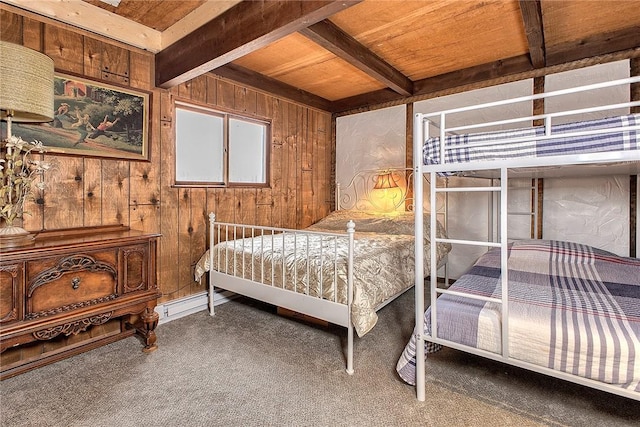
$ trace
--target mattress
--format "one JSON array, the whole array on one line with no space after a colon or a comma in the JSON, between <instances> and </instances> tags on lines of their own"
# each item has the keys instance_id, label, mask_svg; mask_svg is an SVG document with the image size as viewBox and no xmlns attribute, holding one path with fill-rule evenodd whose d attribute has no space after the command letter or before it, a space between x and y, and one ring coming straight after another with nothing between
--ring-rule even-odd
<instances>
[{"instance_id":1,"label":"mattress","mask_svg":"<svg viewBox=\"0 0 640 427\"><path fill-rule=\"evenodd\" d=\"M446 136L445 163L462 163L532 157L543 157L563 155L572 155L613 151L640 150L640 128L632 129L640 125L640 114L627 115L580 122L552 125L551 137L541 139L545 134L544 126L501 131ZM440 164L440 137L434 137L426 140L423 146L423 165ZM611 132L568 137L561 135L577 132L597 131L611 128Z\"/></svg>"},{"instance_id":2,"label":"mattress","mask_svg":"<svg viewBox=\"0 0 640 427\"><path fill-rule=\"evenodd\" d=\"M622 257L593 247L569 242L545 240L526 240L513 243L509 249L509 354L511 358L640 392L640 259ZM501 335L501 304L443 294L437 300L438 337L499 354L502 352ZM480 258L469 271L453 284L451 289L496 298L501 298L500 249L492 249ZM397 371L406 382L415 385L415 335L405 348L397 364ZM431 312L428 308L423 319L426 330L431 333ZM426 347L427 354L436 351L441 347L429 342Z\"/></svg>"}]
</instances>

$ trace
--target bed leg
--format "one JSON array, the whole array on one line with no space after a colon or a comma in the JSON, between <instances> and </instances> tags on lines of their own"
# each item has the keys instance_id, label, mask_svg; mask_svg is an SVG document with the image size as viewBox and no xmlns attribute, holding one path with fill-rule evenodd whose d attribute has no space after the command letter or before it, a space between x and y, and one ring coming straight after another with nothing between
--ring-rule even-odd
<instances>
[{"instance_id":1,"label":"bed leg","mask_svg":"<svg viewBox=\"0 0 640 427\"><path fill-rule=\"evenodd\" d=\"M354 330L353 325L350 324L348 328L348 334L347 357L347 365L346 372L350 375L354 374L353 363L353 353L354 333L353 335Z\"/></svg>"},{"instance_id":2,"label":"bed leg","mask_svg":"<svg viewBox=\"0 0 640 427\"><path fill-rule=\"evenodd\" d=\"M424 337L422 332L416 333L416 392L418 401L425 401L426 395L425 361L425 342Z\"/></svg>"},{"instance_id":3,"label":"bed leg","mask_svg":"<svg viewBox=\"0 0 640 427\"><path fill-rule=\"evenodd\" d=\"M210 286L208 294L209 302L209 312L210 316L214 316L215 315L214 308L214 291L213 286Z\"/></svg>"}]
</instances>

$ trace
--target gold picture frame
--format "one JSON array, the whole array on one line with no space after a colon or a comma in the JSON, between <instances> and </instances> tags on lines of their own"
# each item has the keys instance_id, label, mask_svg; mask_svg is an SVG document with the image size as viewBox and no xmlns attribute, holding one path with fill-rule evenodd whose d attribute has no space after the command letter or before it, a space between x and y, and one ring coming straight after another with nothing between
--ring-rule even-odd
<instances>
[{"instance_id":1,"label":"gold picture frame","mask_svg":"<svg viewBox=\"0 0 640 427\"><path fill-rule=\"evenodd\" d=\"M47 153L149 161L149 110L151 93L94 81L66 74L56 72L54 79L54 118L52 122L39 124L13 123L12 133L26 141L41 141Z\"/></svg>"}]
</instances>

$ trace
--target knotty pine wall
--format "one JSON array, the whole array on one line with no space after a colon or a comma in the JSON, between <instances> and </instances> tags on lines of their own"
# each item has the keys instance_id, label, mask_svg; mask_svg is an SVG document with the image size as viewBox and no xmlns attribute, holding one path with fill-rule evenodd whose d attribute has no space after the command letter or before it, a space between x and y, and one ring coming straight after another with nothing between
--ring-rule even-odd
<instances>
[{"instance_id":1,"label":"knotty pine wall","mask_svg":"<svg viewBox=\"0 0 640 427\"><path fill-rule=\"evenodd\" d=\"M56 71L74 74L100 82L117 84L151 92L150 133L149 138L150 162L44 154L45 160L54 164L54 169L44 176L45 187L25 209L31 214L25 217L24 227L30 231L117 224L125 224L134 229L162 233L159 247L158 280L164 302L202 291L204 287L193 281L193 267L208 245L208 212L214 212L220 221L294 228L303 228L329 213L332 198L331 181L334 151L330 113L316 110L207 74L168 90L154 87L154 54L3 4L0 4L1 39L26 46L45 53L54 60ZM177 98L232 112L237 112L271 121L270 188L173 188L175 134L173 123L173 102Z\"/></svg>"}]
</instances>

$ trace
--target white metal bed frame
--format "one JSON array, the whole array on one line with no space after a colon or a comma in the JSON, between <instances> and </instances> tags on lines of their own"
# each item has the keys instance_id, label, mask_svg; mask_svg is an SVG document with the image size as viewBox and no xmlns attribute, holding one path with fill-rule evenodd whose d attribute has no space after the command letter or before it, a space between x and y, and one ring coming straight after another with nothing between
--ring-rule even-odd
<instances>
[{"instance_id":1,"label":"white metal bed frame","mask_svg":"<svg viewBox=\"0 0 640 427\"><path fill-rule=\"evenodd\" d=\"M507 243L507 200L508 170L514 168L541 168L545 166L558 166L636 162L640 162L640 151L618 151L588 154L568 155L534 158L520 158L462 163L444 163L446 135L451 132L524 121L531 123L538 119L544 119L546 135L538 139L553 139L551 123L555 117L636 106L640 105L640 101L554 113L550 113L475 125L446 128L446 117L450 114L511 104L584 91L640 82L640 76L562 90L443 111L431 114L414 114L414 174L429 174L431 206L435 206L437 193L471 191L499 193L499 220L498 241L475 241L437 238L433 233L435 216L431 215L431 243L441 242L488 247L499 247L501 252L501 298L488 298L439 288L433 279L430 284L431 326L432 336L424 332L424 279L416 274L415 288L416 344L416 391L418 400L425 401L425 340L551 376L634 399L640 401L640 394L597 381L511 358L509 352ZM461 344L438 337L437 332L437 296L446 293L453 295L501 304L502 344L502 354L497 354ZM442 172L465 172L499 170L500 185L483 187L438 188L437 175ZM435 117L439 118L440 164L423 165L422 145L431 128L436 126L431 120ZM415 217L415 249L417 255L423 252L423 239L417 237L424 234L422 211L417 209ZM423 180L414 179L415 205L422 205L423 191ZM621 129L609 129L605 131L566 133L562 137L569 137L590 134L606 133ZM431 249L431 277L437 277L434 262L436 252ZM423 262L421 257L416 257L415 272L422 271ZM623 129L640 131L640 126L631 126ZM501 144L510 140L500 139ZM489 145L493 142L483 142Z\"/></svg>"},{"instance_id":2,"label":"white metal bed frame","mask_svg":"<svg viewBox=\"0 0 640 427\"><path fill-rule=\"evenodd\" d=\"M352 220L347 223L346 233L337 233L258 226L216 222L214 213L209 213L209 267L209 311L211 316L215 315L213 299L214 295L214 288L220 288L261 301L284 308L347 328L346 371L350 375L354 373L353 361L354 327L351 321L351 305L353 301L353 269L355 224ZM282 239L291 234L296 241L304 245L310 235L319 236L329 240L348 239L347 272L347 304L339 302L336 296L333 301L286 289L286 282L275 284L272 276L271 281L274 285L265 283L265 277L253 277L249 279L237 276L237 271L229 271L228 265L214 269L215 261L213 247L216 242L216 235L226 237L221 240L232 240L255 237L262 238ZM385 168L359 171L342 193L339 185L336 186L336 209L360 209L359 199L371 200L370 193L377 175L383 173L393 173L395 179L402 185L401 199L393 207L398 208L406 199L413 169L401 168ZM376 306L376 312L390 303L410 288L409 287ZM335 248L333 253L328 255L334 262L334 273L333 286L336 287L337 257ZM306 266L310 264L307 258Z\"/></svg>"}]
</instances>

